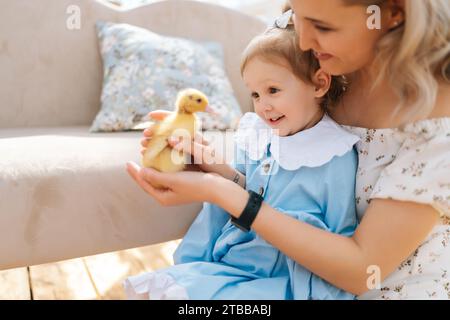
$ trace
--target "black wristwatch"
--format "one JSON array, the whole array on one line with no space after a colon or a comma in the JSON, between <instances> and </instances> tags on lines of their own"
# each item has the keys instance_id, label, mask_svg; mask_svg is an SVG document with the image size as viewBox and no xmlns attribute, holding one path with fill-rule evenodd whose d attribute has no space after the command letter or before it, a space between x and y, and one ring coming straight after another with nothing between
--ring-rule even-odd
<instances>
[{"instance_id":1,"label":"black wristwatch","mask_svg":"<svg viewBox=\"0 0 450 320\"><path fill-rule=\"evenodd\" d=\"M245 232L249 232L252 224L256 217L259 211L263 201L263 197L259 194L249 189L249 198L245 208L239 217L240 218L231 217L231 222L238 228Z\"/></svg>"}]
</instances>

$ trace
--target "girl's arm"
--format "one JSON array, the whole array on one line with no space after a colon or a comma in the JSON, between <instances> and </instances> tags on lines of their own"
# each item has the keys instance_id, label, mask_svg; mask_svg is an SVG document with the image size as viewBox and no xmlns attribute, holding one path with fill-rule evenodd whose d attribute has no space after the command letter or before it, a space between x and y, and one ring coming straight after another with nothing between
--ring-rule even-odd
<instances>
[{"instance_id":1,"label":"girl's arm","mask_svg":"<svg viewBox=\"0 0 450 320\"><path fill-rule=\"evenodd\" d=\"M380 199L374 199L369 206L361 223L358 227L353 237L349 238L322 230L278 212L266 204L263 204L253 224L253 229L267 241L279 249L288 256L311 271L334 285L355 295L359 295L371 289L367 285L369 277L373 276L373 266L378 267L380 271L380 282L392 272L421 244L438 220L439 214L431 206L414 203ZM217 179L212 195L213 201L235 217L239 216L246 204L248 197L247 192L235 184L225 179Z\"/></svg>"},{"instance_id":2,"label":"girl's arm","mask_svg":"<svg viewBox=\"0 0 450 320\"><path fill-rule=\"evenodd\" d=\"M231 166L229 165L224 165L223 167L219 169L219 172L215 171L223 177L238 184L240 187L245 189L246 181L246 176Z\"/></svg>"}]
</instances>

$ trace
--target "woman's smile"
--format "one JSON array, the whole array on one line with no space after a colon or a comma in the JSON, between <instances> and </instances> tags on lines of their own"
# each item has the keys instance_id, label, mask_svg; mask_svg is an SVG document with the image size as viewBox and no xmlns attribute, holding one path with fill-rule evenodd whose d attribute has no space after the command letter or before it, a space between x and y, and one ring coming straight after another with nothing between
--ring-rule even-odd
<instances>
[{"instance_id":1,"label":"woman's smile","mask_svg":"<svg viewBox=\"0 0 450 320\"><path fill-rule=\"evenodd\" d=\"M333 55L325 53L321 53L314 51L313 52L314 56L320 61L325 61L330 59L333 58Z\"/></svg>"}]
</instances>

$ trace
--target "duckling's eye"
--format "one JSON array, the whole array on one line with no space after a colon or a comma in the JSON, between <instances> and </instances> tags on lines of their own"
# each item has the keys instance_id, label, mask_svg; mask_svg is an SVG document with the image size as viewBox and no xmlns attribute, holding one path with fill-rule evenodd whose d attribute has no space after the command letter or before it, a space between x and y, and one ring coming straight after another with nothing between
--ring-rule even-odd
<instances>
[{"instance_id":1,"label":"duckling's eye","mask_svg":"<svg viewBox=\"0 0 450 320\"><path fill-rule=\"evenodd\" d=\"M270 94L274 94L280 91L280 90L274 87L270 87L269 90L269 92Z\"/></svg>"},{"instance_id":2,"label":"duckling's eye","mask_svg":"<svg viewBox=\"0 0 450 320\"><path fill-rule=\"evenodd\" d=\"M254 92L251 94L251 97L254 99L260 98L259 97L258 93Z\"/></svg>"},{"instance_id":3,"label":"duckling's eye","mask_svg":"<svg viewBox=\"0 0 450 320\"><path fill-rule=\"evenodd\" d=\"M200 99L199 97L196 101L199 103L203 102L202 101L201 97Z\"/></svg>"}]
</instances>

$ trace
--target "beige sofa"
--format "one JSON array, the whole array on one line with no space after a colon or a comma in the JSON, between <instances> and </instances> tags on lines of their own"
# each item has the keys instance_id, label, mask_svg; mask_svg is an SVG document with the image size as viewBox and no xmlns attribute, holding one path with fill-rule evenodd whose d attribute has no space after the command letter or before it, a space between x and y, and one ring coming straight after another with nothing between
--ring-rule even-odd
<instances>
[{"instance_id":1,"label":"beige sofa","mask_svg":"<svg viewBox=\"0 0 450 320\"><path fill-rule=\"evenodd\" d=\"M88 0L15 0L2 2L0 15L0 269L32 265L152 244L180 238L200 209L201 204L168 208L161 207L138 187L126 173L125 164L129 159L139 162L140 132L89 134L88 129L99 109L102 80L102 67L94 25L97 20L130 23L163 34L201 40L214 40L222 43L225 50L227 72L243 111L250 111L250 101L239 75L239 58L242 50L252 36L264 29L264 23L256 19L222 7L191 1L162 1L127 11L121 11L100 1ZM80 29L67 28L67 22L73 13L73 5L80 9Z\"/></svg>"}]
</instances>

